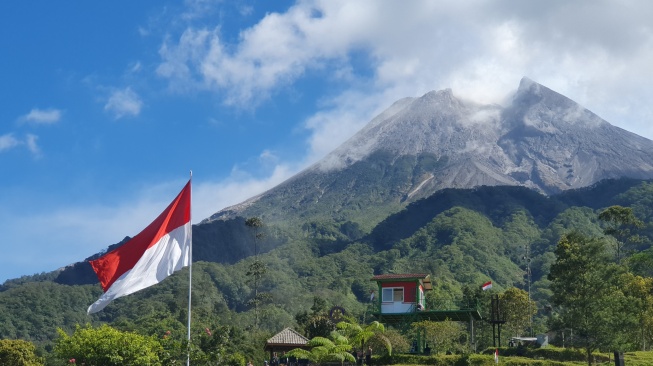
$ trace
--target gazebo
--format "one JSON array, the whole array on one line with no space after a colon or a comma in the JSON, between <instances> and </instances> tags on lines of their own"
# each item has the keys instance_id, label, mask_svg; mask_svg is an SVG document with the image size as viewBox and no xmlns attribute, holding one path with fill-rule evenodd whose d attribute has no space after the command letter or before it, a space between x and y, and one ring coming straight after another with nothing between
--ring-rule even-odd
<instances>
[{"instance_id":1,"label":"gazebo","mask_svg":"<svg viewBox=\"0 0 653 366\"><path fill-rule=\"evenodd\" d=\"M279 358L282 358L282 354L296 348L308 349L307 343L310 340L291 328L286 328L267 340L264 349L270 353L270 360L272 360L275 353L279 354Z\"/></svg>"}]
</instances>

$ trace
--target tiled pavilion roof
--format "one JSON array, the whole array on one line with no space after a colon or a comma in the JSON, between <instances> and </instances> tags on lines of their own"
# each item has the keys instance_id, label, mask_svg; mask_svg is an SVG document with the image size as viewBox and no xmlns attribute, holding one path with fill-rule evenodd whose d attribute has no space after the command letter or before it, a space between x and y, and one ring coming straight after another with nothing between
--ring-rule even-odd
<instances>
[{"instance_id":1,"label":"tiled pavilion roof","mask_svg":"<svg viewBox=\"0 0 653 366\"><path fill-rule=\"evenodd\" d=\"M278 345L301 346L305 346L309 340L305 337L294 330L290 328L286 328L266 341L266 345Z\"/></svg>"}]
</instances>

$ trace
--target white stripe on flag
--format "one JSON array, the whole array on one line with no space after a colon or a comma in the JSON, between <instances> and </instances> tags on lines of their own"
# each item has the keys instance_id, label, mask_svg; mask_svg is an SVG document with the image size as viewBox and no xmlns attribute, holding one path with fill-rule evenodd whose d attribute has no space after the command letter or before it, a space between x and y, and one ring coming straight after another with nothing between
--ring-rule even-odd
<instances>
[{"instance_id":1,"label":"white stripe on flag","mask_svg":"<svg viewBox=\"0 0 653 366\"><path fill-rule=\"evenodd\" d=\"M184 225L177 228L165 235L154 245L145 251L143 255L132 269L126 272L112 284L110 288L93 304L88 309L89 314L100 311L114 299L131 294L140 290L158 283L175 272L190 264L190 236L191 225L190 221Z\"/></svg>"}]
</instances>

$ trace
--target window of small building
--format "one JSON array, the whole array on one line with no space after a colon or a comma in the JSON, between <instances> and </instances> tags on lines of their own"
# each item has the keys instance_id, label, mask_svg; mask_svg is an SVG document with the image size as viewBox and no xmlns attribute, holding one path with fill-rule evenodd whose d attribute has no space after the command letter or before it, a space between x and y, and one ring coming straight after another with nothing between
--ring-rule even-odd
<instances>
[{"instance_id":1,"label":"window of small building","mask_svg":"<svg viewBox=\"0 0 653 366\"><path fill-rule=\"evenodd\" d=\"M404 289L400 287L396 288L383 288L382 293L382 301L385 302L403 302L404 300Z\"/></svg>"}]
</instances>

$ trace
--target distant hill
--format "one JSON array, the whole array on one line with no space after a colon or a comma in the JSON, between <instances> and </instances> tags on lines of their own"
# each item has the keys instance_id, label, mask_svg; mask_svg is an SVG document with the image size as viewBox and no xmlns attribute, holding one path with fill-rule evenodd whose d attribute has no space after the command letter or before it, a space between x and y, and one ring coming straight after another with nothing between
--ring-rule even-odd
<instances>
[{"instance_id":1,"label":"distant hill","mask_svg":"<svg viewBox=\"0 0 653 366\"><path fill-rule=\"evenodd\" d=\"M578 230L592 236L604 236L597 215L602 208L617 204L629 207L649 226L642 233L646 240L629 250L647 260L653 260L650 244L653 237L653 182L631 179L603 180L593 186L549 196L527 188L515 186L479 187L471 189L444 189L427 198L413 202L400 211L387 217L366 234L353 225L335 219L297 223L301 236L290 235L271 225L266 229L271 238L261 259L268 268L261 290L270 294L271 303L262 307L263 329L273 332L295 324L294 316L311 308L315 296L325 299L330 306L337 305L354 314L364 313L369 292L374 286L369 280L375 273L431 272L434 288L432 301L461 301L466 287L475 288L490 278L498 291L513 286L525 288L525 247L530 247L532 279L532 295L542 309L548 304L548 268L555 259L553 248L562 234L571 230ZM100 313L87 317L85 308L100 295L101 289L84 269L85 263L79 263L60 271L7 281L0 287L0 338L22 338L46 345L54 339L57 326L69 331L77 324L106 322L146 332L162 333L160 322L183 333L187 285L187 270L177 273L156 286L117 300ZM211 321L238 326L251 323L251 288L247 281L248 259L226 263L219 260L230 255L246 256L253 249L243 242L242 252L218 252L213 242L215 233L233 224L244 237L251 236L243 222L216 220L193 228L197 234L214 224L217 231L198 235L194 246L205 258L196 259L193 272L194 308L199 323ZM644 266L641 273L647 274L651 267ZM85 278L87 284L75 284Z\"/></svg>"}]
</instances>

